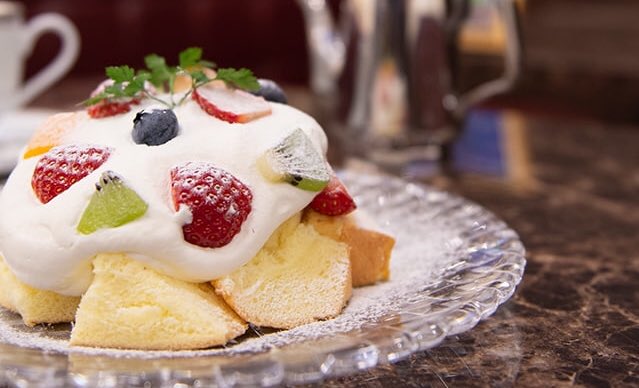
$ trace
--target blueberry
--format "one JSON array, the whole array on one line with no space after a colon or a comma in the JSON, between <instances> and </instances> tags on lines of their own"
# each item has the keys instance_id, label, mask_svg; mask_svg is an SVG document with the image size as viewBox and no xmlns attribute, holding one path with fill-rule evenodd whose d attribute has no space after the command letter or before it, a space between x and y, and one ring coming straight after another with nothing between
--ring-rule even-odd
<instances>
[{"instance_id":1,"label":"blueberry","mask_svg":"<svg viewBox=\"0 0 639 388\"><path fill-rule=\"evenodd\" d=\"M133 121L134 125L132 133L132 138L136 144L145 144L151 146L161 145L176 137L178 132L178 127L177 118L174 112L168 109L154 109L152 110L143 110L137 113Z\"/></svg>"},{"instance_id":2,"label":"blueberry","mask_svg":"<svg viewBox=\"0 0 639 388\"><path fill-rule=\"evenodd\" d=\"M260 85L260 89L252 93L252 94L263 97L269 101L287 104L287 98L285 94L278 84L272 80L264 79L257 79Z\"/></svg>"}]
</instances>

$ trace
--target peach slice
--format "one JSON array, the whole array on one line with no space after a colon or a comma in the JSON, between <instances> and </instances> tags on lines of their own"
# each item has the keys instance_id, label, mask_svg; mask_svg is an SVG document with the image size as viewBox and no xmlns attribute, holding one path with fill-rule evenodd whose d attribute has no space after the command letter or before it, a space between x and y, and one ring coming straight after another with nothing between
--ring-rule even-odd
<instances>
[{"instance_id":1,"label":"peach slice","mask_svg":"<svg viewBox=\"0 0 639 388\"><path fill-rule=\"evenodd\" d=\"M173 92L175 93L188 91L192 85L192 80L190 75L182 73L176 76L173 85ZM209 79L214 79L217 74L215 70L198 66L193 66L195 67L190 67L186 70L199 70L203 72ZM224 85L223 81L211 81L214 83L220 83Z\"/></svg>"},{"instance_id":2,"label":"peach slice","mask_svg":"<svg viewBox=\"0 0 639 388\"><path fill-rule=\"evenodd\" d=\"M78 119L78 112L68 112L66 113L59 113L49 117L35 132L27 145L23 155L23 159L27 159L47 152L52 148L61 144L62 139L66 133L77 125Z\"/></svg>"}]
</instances>

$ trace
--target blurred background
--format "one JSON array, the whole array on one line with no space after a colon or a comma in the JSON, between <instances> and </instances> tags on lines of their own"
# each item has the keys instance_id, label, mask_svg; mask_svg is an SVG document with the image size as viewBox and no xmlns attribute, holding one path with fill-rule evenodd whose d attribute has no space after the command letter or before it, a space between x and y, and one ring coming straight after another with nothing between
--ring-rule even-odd
<instances>
[{"instance_id":1,"label":"blurred background","mask_svg":"<svg viewBox=\"0 0 639 388\"><path fill-rule=\"evenodd\" d=\"M505 385L538 386L540 381L551 381L547 385L626 386L637 383L637 281L639 208L639 0L512 0L517 6L522 52L520 76L512 89L482 102L462 119L441 119L447 123L464 129L450 152L442 152L452 164L451 174L436 174L438 166L424 164L411 165L407 175L437 177L428 183L479 202L518 231L529 253L525 279L509 310L453 343L448 357L441 348L400 364L399 369L363 374L350 385L422 385L431 377L434 385ZM48 11L65 15L77 26L82 40L79 58L67 75L21 111L0 115L0 183L8 175L30 134L53 110L75 109L104 77L104 66L126 64L141 69L145 54L158 53L175 65L178 53L188 46L202 46L206 58L223 67L249 67L260 77L274 79L284 87L292 104L313 114L324 125L318 106L332 99L313 98L304 15L296 0L23 0L27 21ZM455 91L470 89L503 73L504 49L510 36L492 4L502 0L468 0L472 8L458 37L454 74ZM29 78L51 61L62 45L51 33L39 40L26 61L24 78ZM335 17L348 0L327 0ZM496 382L494 377L513 372L513 383ZM381 72L377 75L391 91L396 85ZM451 4L466 0L434 0L419 4ZM441 111L444 101L438 94L431 101ZM505 326L516 328L503 343ZM442 69L434 66L421 72L426 75ZM349 0L370 5L374 0ZM342 144L331 141L331 151ZM9 43L7 51L18 44Z\"/></svg>"},{"instance_id":2,"label":"blurred background","mask_svg":"<svg viewBox=\"0 0 639 388\"><path fill-rule=\"evenodd\" d=\"M125 64L141 67L144 54L154 52L172 59L187 45L201 46L207 56L222 66L247 66L263 77L272 78L284 84L305 86L309 83L308 58L303 17L295 0L174 1L164 0L24 0L28 18L44 12L58 12L70 18L81 32L82 41L80 57L67 78L99 77L106 65ZM488 104L566 115L587 116L624 123L639 123L639 24L635 21L639 11L639 2L634 0L525 0L518 2L524 51L522 76L511 93L490 100ZM468 87L495 76L501 71L502 38L498 20L487 7L481 8L487 1L475 0L472 18L465 28L471 32L462 35L460 70L462 87ZM47 36L39 41L27 63L27 77L46 64L57 52L59 45L56 36ZM333 13L339 13L339 0L331 0Z\"/></svg>"}]
</instances>

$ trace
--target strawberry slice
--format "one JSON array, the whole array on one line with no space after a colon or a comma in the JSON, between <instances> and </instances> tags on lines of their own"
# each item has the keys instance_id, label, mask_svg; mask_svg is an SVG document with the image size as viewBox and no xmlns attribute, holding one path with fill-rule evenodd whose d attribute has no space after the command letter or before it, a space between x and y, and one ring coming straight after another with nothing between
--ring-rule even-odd
<instances>
[{"instance_id":1,"label":"strawberry slice","mask_svg":"<svg viewBox=\"0 0 639 388\"><path fill-rule=\"evenodd\" d=\"M65 191L74 184L88 175L99 167L107 160L111 153L111 149L98 146L86 145L68 145L55 147L42 156L42 157L37 163L34 170L31 183L35 194L44 205L61 193Z\"/></svg>"},{"instance_id":2,"label":"strawberry slice","mask_svg":"<svg viewBox=\"0 0 639 388\"><path fill-rule=\"evenodd\" d=\"M119 102L106 100L91 106L87 108L87 112L91 118L103 118L113 116L120 114L126 113L130 111L132 105L137 105L141 102L137 99L132 99L132 100L123 102Z\"/></svg>"},{"instance_id":3,"label":"strawberry slice","mask_svg":"<svg viewBox=\"0 0 639 388\"><path fill-rule=\"evenodd\" d=\"M125 113L130 111L132 105L138 105L140 102L140 98L135 97L133 98L106 99L88 107L87 112L91 118L103 118ZM92 93L90 96L94 97L103 92L108 87L114 84L113 79L107 79L100 83ZM149 93L154 94L156 93L155 88L149 83L145 83L145 88ZM126 82L122 85L127 86Z\"/></svg>"},{"instance_id":4,"label":"strawberry slice","mask_svg":"<svg viewBox=\"0 0 639 388\"><path fill-rule=\"evenodd\" d=\"M309 205L311 208L319 213L330 216L336 216L345 215L356 209L356 205L353 199L347 191L345 187L339 179L333 174L328 184L313 200Z\"/></svg>"},{"instance_id":5,"label":"strawberry slice","mask_svg":"<svg viewBox=\"0 0 639 388\"><path fill-rule=\"evenodd\" d=\"M193 91L192 97L200 106L207 113L221 120L231 123L245 123L270 114L271 108L268 102L262 97L255 96L241 90L227 88L223 86L212 85L199 88Z\"/></svg>"},{"instance_id":6,"label":"strawberry slice","mask_svg":"<svg viewBox=\"0 0 639 388\"><path fill-rule=\"evenodd\" d=\"M171 183L171 190L174 206L176 211L183 205L189 208L192 215L191 223L183 225L183 234L185 241L198 246L208 248L217 248L228 244L240 230L243 223L251 212L252 193L248 187L231 174L207 162L189 162L173 168L170 173Z\"/></svg>"}]
</instances>

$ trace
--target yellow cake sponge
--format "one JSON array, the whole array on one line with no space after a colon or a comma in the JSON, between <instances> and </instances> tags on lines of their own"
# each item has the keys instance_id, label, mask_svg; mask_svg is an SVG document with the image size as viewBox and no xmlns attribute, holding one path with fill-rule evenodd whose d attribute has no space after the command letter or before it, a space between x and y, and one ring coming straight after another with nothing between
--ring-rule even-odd
<instances>
[{"instance_id":1,"label":"yellow cake sponge","mask_svg":"<svg viewBox=\"0 0 639 388\"><path fill-rule=\"evenodd\" d=\"M213 282L216 290L242 318L256 325L278 328L291 328L304 324L337 316L341 312L351 295L351 270L349 258L349 247L345 244L321 235L311 226L300 223L300 215L298 214L286 222L274 233L266 244L252 260L232 273Z\"/></svg>"},{"instance_id":2,"label":"yellow cake sponge","mask_svg":"<svg viewBox=\"0 0 639 388\"><path fill-rule=\"evenodd\" d=\"M51 291L42 290L36 289L24 283L17 278L6 264L3 257L0 254L0 305L12 311L20 314L25 324L29 326L33 326L40 323L56 323L69 322L73 321L80 298L61 295Z\"/></svg>"},{"instance_id":3,"label":"yellow cake sponge","mask_svg":"<svg viewBox=\"0 0 639 388\"><path fill-rule=\"evenodd\" d=\"M74 345L151 350L173 350L205 348L223 344L245 332L248 324L240 318L214 293L209 283L200 284L181 281L159 273L123 254L100 254L94 260L94 280L83 297L76 315L76 322L71 334L70 344Z\"/></svg>"}]
</instances>

